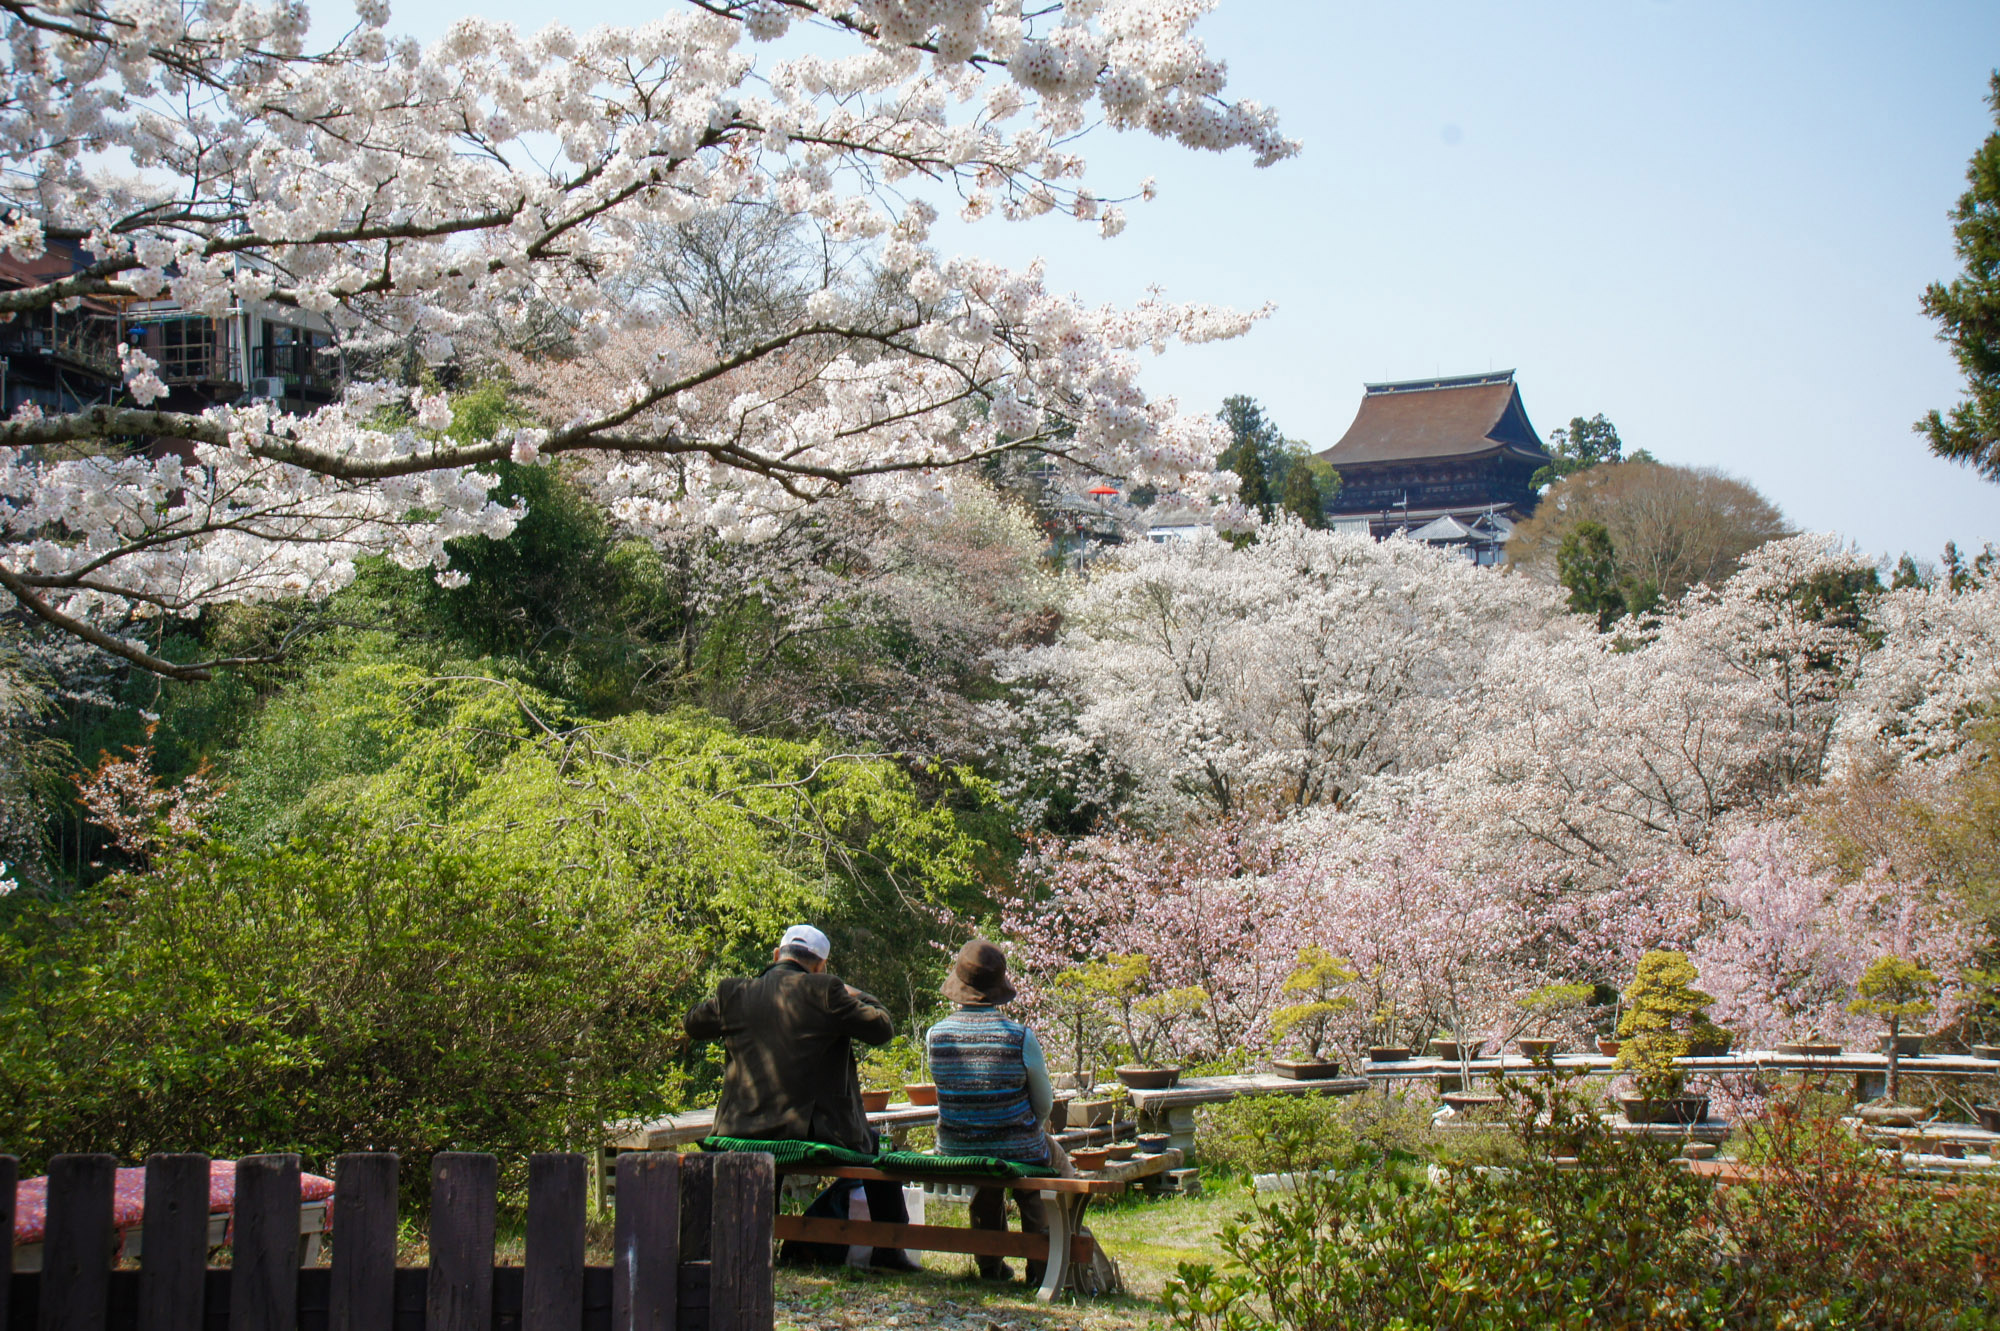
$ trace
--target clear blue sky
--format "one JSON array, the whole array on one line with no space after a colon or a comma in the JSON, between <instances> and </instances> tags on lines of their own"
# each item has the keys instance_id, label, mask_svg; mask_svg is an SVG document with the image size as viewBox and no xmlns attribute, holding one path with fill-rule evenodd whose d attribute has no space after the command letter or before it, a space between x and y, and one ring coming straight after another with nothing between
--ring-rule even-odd
<instances>
[{"instance_id":1,"label":"clear blue sky","mask_svg":"<svg viewBox=\"0 0 2000 1331\"><path fill-rule=\"evenodd\" d=\"M1236 391L1257 397L1287 435L1330 446L1350 422L1364 381L1515 368L1529 414L1543 433L1576 415L1607 414L1627 441L1667 461L1716 466L1755 483L1800 527L1839 531L1870 552L1934 557L1945 540L2000 543L2000 487L1931 457L1908 427L1924 410L1956 401L1960 381L1916 303L1924 283L1955 273L1946 212L1962 189L1966 160L1994 125L1982 98L2000 58L2000 4L1595 0L1573 3L1337 3L1332 0L1227 0L1199 29L1213 52L1229 58L1232 91L1278 107L1303 156L1260 172L1240 156L1196 154L1135 135L1097 134L1085 146L1104 189L1155 174L1163 192L1112 242L1061 218L945 230L942 243L1012 262L1045 255L1053 283L1091 300L1130 300L1157 282L1173 297L1280 309L1242 341L1170 353L1148 369L1149 386L1206 411ZM401 0L393 26L428 39L459 12L450 0ZM524 0L490 0L482 12L534 28L555 15ZM613 0L589 10L589 22L640 22L652 12L638 0Z\"/></svg>"}]
</instances>

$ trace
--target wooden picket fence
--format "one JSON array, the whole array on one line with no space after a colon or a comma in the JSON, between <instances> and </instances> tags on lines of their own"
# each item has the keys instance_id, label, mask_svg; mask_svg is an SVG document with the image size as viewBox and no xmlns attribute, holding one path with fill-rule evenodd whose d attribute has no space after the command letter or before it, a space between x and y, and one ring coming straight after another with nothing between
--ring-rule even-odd
<instances>
[{"instance_id":1,"label":"wooden picket fence","mask_svg":"<svg viewBox=\"0 0 2000 1331\"><path fill-rule=\"evenodd\" d=\"M491 1154L447 1153L433 1157L428 1267L397 1268L398 1158L390 1153L356 1153L336 1158L330 1266L300 1266L300 1164L297 1155L253 1155L237 1162L230 1267L209 1267L209 1161L200 1155L154 1155L146 1164L139 1270L117 1270L113 1215L114 1157L64 1154L50 1161L47 1220L40 1272L15 1272L13 1256L16 1162L0 1155L0 1331L645 1331L770 1331L773 1323L771 1247L776 1183L769 1155L648 1152L618 1158L613 1265L585 1264L586 1166L581 1154L547 1154L531 1157L524 1265L495 1265L497 1162Z\"/></svg>"}]
</instances>

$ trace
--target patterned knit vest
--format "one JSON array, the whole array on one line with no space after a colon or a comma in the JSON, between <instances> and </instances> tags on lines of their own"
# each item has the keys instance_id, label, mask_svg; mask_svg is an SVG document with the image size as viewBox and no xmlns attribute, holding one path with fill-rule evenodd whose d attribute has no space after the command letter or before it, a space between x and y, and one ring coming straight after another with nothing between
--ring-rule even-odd
<instances>
[{"instance_id":1,"label":"patterned knit vest","mask_svg":"<svg viewBox=\"0 0 2000 1331\"><path fill-rule=\"evenodd\" d=\"M928 1047L932 1077L938 1089L938 1148L942 1153L983 1155L1029 1163L1044 1163L1048 1157L1047 1143L1030 1103L1023 1052L1027 1028L991 1007L965 1007L929 1028Z\"/></svg>"}]
</instances>

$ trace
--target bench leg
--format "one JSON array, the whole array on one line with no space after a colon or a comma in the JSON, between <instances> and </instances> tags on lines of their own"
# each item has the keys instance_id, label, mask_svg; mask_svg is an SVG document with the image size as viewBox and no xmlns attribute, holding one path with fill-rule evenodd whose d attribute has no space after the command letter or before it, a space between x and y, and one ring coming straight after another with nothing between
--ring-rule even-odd
<instances>
[{"instance_id":1,"label":"bench leg","mask_svg":"<svg viewBox=\"0 0 2000 1331\"><path fill-rule=\"evenodd\" d=\"M1073 1237L1081 1232L1084 1213L1090 1199L1090 1194L1042 1192L1049 1227L1048 1234L1049 1250L1044 1279L1035 1296L1039 1302L1051 1303L1071 1282L1072 1274L1071 1258Z\"/></svg>"}]
</instances>

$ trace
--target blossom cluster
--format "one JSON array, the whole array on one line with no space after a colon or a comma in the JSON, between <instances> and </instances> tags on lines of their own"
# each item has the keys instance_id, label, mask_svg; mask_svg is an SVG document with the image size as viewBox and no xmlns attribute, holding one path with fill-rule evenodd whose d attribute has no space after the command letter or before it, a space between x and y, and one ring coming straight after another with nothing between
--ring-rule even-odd
<instances>
[{"instance_id":1,"label":"blossom cluster","mask_svg":"<svg viewBox=\"0 0 2000 1331\"><path fill-rule=\"evenodd\" d=\"M593 453L621 518L639 526L697 519L729 535L768 534L779 514L838 490L892 505L948 503L950 469L1012 449L1037 449L1233 510L1213 424L1138 388L1139 352L1241 334L1258 316L1150 297L1129 308L1093 308L1049 291L1039 267L1017 272L930 248L937 204L955 195L967 217L1065 213L1115 235L1127 194L1092 184L1077 139L1091 119L1269 165L1297 152L1266 107L1226 97L1225 68L1192 33L1213 0L1077 0L1026 9L1016 0L697 0L640 27L521 34L509 25L468 17L428 47L388 33L381 0L330 50L307 49L307 11L298 3L30 0L4 17L10 98L0 108L0 243L26 259L59 242L83 254L75 271L0 292L0 317L73 307L78 299L165 300L187 314L221 318L259 302L324 319L346 360L477 364L559 326L567 364L588 365L617 340L652 339L638 371L566 418L485 438L452 437L437 395L354 384L341 402L299 419L259 406L184 408L155 361L131 344L120 348L129 402L0 422L0 595L99 645L165 670L122 637L131 618L188 613L218 601L324 594L368 552L445 570L452 537L505 532L518 513L490 501L487 465ZM861 300L832 283L750 344L726 346L640 317L621 294L649 234L747 208L774 209L837 243L873 245L894 298ZM159 441L144 454L75 460L134 437Z\"/></svg>"},{"instance_id":2,"label":"blossom cluster","mask_svg":"<svg viewBox=\"0 0 2000 1331\"><path fill-rule=\"evenodd\" d=\"M995 751L1027 796L1054 764L1103 813L1155 831L1083 840L1007 918L1042 971L1149 944L1172 956L1200 954L1204 910L1254 921L1261 941L1236 946L1230 964L1261 976L1310 943L1346 960L1356 975L1337 1041L1350 1051L1442 1032L1500 1038L1549 1017L1526 1000L1559 985L1622 989L1647 950L1687 951L1716 1000L1713 1016L1755 1045L1810 1038L1861 1040L1872 1027L1846 1012L1866 965L1885 954L1918 958L1951 980L1970 963L1977 937L1951 893L1919 872L1837 860L1804 811L1829 773L1854 765L1913 764L1929 787L1945 776L1996 703L1991 579L1880 593L1872 567L1824 535L1781 538L1750 554L1736 574L1612 635L1554 605L1546 587L1406 541L1374 543L1279 522L1242 550L1220 539L1133 549L1101 563L1070 594L1062 637L1006 658L1016 697L993 707ZM1168 865L1207 846L1219 826L1268 823L1265 861L1187 877L1198 900L1181 901ZM1223 985L1244 1050L1270 1046L1267 990L1240 978ZM1949 982L1937 1007L1946 1023L1964 1008ZM1555 1023L1581 1038L1589 1015L1577 1007Z\"/></svg>"}]
</instances>

